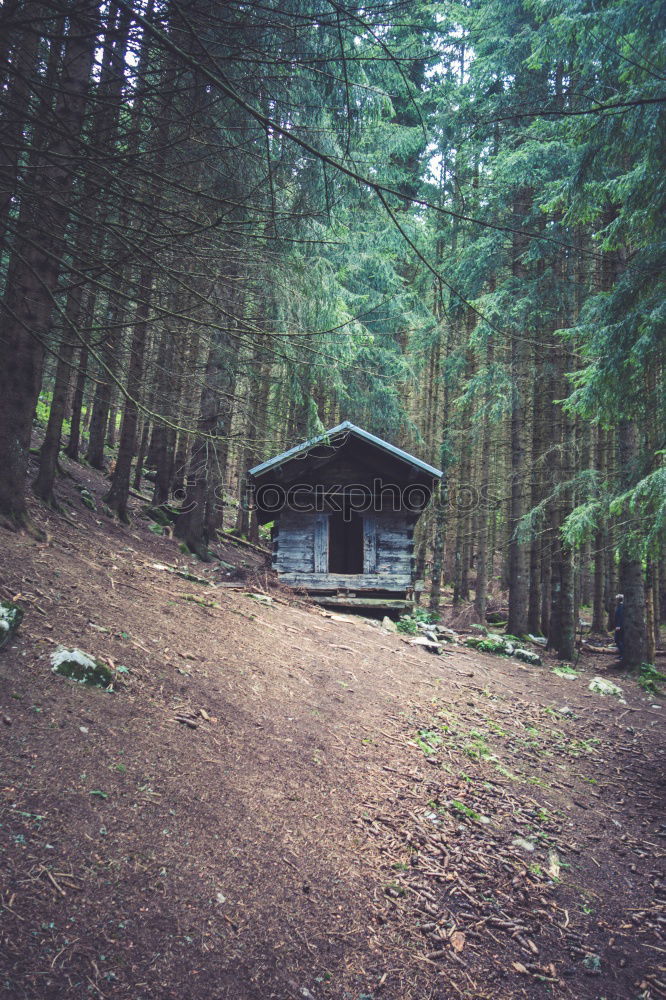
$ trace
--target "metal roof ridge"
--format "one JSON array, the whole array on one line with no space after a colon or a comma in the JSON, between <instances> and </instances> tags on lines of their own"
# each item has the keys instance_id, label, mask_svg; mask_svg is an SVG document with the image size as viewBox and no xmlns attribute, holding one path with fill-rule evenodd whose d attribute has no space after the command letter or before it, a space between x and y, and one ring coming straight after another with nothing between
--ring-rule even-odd
<instances>
[{"instance_id":1,"label":"metal roof ridge","mask_svg":"<svg viewBox=\"0 0 666 1000\"><path fill-rule=\"evenodd\" d=\"M347 420L334 427L299 444L276 456L263 462L249 470L249 475L256 476L273 467L277 467L298 454L308 451L344 430L348 430L354 434L411 465L419 468L438 478L442 478L442 471L434 467Z\"/></svg>"}]
</instances>

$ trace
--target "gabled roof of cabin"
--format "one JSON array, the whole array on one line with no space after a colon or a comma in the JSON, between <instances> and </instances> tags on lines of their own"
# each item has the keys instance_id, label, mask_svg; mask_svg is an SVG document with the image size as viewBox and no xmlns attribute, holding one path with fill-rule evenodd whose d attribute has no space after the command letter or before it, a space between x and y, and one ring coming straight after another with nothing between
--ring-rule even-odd
<instances>
[{"instance_id":1,"label":"gabled roof of cabin","mask_svg":"<svg viewBox=\"0 0 666 1000\"><path fill-rule=\"evenodd\" d=\"M341 435L352 435L370 444L380 450L436 478L441 478L441 471L348 421L344 422L260 464L249 470L249 474L256 478L271 470L275 469L294 458L305 453L318 446L333 443L333 439Z\"/></svg>"}]
</instances>

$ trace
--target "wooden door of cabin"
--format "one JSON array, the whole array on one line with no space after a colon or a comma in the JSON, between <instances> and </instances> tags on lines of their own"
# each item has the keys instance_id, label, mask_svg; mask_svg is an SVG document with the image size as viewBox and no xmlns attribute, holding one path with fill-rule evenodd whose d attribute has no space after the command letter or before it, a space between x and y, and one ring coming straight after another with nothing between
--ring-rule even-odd
<instances>
[{"instance_id":1,"label":"wooden door of cabin","mask_svg":"<svg viewBox=\"0 0 666 1000\"><path fill-rule=\"evenodd\" d=\"M363 516L355 512L347 512L347 516L340 512L329 514L319 514L315 520L314 553L314 572L342 575L353 575L372 574L377 572L377 522L374 516Z\"/></svg>"},{"instance_id":2,"label":"wooden door of cabin","mask_svg":"<svg viewBox=\"0 0 666 1000\"><path fill-rule=\"evenodd\" d=\"M363 518L357 513L353 511L343 511L330 514L328 520L329 527L328 538L328 573L339 575L358 575L363 573Z\"/></svg>"}]
</instances>

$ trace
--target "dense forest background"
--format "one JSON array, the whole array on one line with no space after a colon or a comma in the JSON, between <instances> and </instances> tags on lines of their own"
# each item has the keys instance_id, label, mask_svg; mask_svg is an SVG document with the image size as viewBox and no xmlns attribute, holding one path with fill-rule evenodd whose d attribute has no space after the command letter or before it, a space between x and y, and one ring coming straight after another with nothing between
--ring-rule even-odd
<instances>
[{"instance_id":1,"label":"dense forest background","mask_svg":"<svg viewBox=\"0 0 666 1000\"><path fill-rule=\"evenodd\" d=\"M543 633L562 658L572 658L578 609L589 606L595 631L608 627L616 590L625 593L625 665L651 662L666 599L666 446L663 163L666 78L664 5L640 0L372 0L359 7L330 0L109 0L6 0L0 12L0 323L0 514L6 526L29 528L27 493L57 505L59 452L109 471L108 513L126 520L130 489L152 492L152 505L179 508L175 532L202 558L219 527L256 537L252 516L238 501L248 467L347 418L444 469L447 487L421 524L416 559L437 609L442 585L452 586L454 604L472 600L481 621L490 595L508 592L509 633ZM29 461L34 422L41 428L36 478Z\"/></svg>"}]
</instances>

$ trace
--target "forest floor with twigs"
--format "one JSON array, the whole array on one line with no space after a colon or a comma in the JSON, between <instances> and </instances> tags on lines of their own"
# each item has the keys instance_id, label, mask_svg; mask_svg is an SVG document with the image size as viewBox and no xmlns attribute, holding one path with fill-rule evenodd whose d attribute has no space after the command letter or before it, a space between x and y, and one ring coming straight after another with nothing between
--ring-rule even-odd
<instances>
[{"instance_id":1,"label":"forest floor with twigs","mask_svg":"<svg viewBox=\"0 0 666 1000\"><path fill-rule=\"evenodd\" d=\"M228 543L218 549L223 561L204 565L182 554L174 541L154 535L138 514L128 529L99 514L104 477L69 464L99 509L88 510L73 479L60 481L66 517L33 504L33 518L47 533L47 541L1 532L1 598L17 598L26 615L15 639L0 652L0 994L14 998L191 998L195 1000L447 1000L454 997L644 1000L665 996L663 750L662 699L613 669L613 657L583 657L574 674L559 676L549 653L539 668L453 645L438 657L367 621L314 608L273 584L257 552ZM118 678L112 692L82 686L50 672L50 654L61 643L104 659ZM598 696L587 688L594 675L611 676L625 698ZM178 576L164 567L180 567L207 584Z\"/></svg>"}]
</instances>

